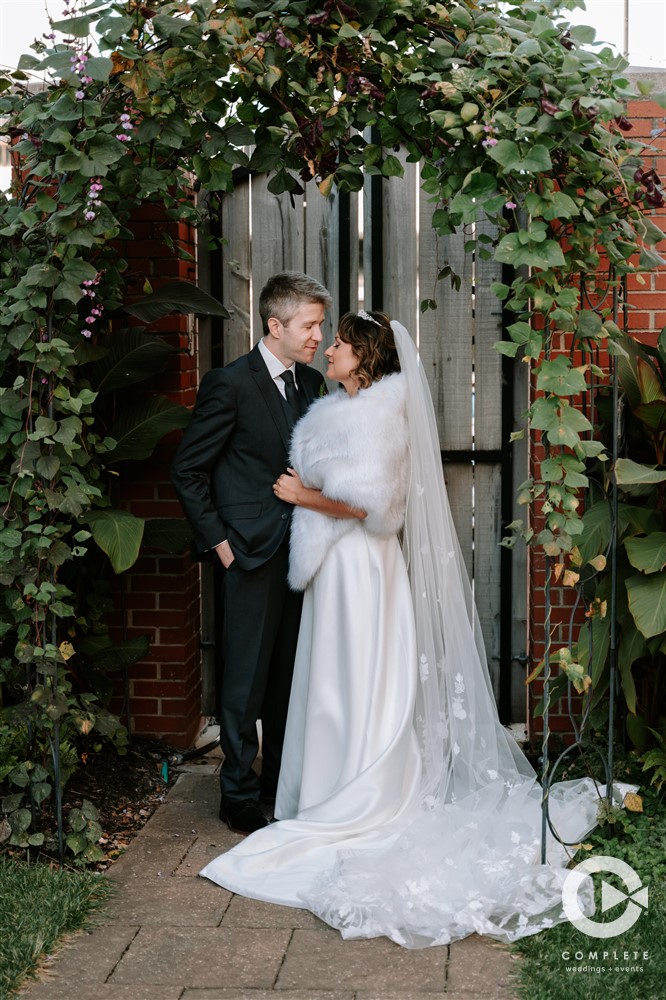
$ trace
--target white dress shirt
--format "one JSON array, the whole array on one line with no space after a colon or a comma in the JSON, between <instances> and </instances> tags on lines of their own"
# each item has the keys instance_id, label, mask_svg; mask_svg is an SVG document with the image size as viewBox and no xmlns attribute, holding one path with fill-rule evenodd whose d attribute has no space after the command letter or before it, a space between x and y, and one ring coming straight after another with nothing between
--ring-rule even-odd
<instances>
[{"instance_id":1,"label":"white dress shirt","mask_svg":"<svg viewBox=\"0 0 666 1000\"><path fill-rule=\"evenodd\" d=\"M269 372L282 396L286 399L286 392L285 383L281 376L284 371L288 370L292 371L294 378L294 382L298 389L298 384L295 375L295 362L288 369L284 365L266 346L263 338L258 342L259 350L268 368Z\"/></svg>"}]
</instances>

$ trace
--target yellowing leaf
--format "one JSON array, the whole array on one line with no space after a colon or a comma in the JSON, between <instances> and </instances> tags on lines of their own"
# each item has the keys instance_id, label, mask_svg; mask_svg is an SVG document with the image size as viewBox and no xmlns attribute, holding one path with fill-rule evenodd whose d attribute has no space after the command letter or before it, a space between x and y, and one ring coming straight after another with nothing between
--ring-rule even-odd
<instances>
[{"instance_id":1,"label":"yellowing leaf","mask_svg":"<svg viewBox=\"0 0 666 1000\"><path fill-rule=\"evenodd\" d=\"M330 195L332 188L334 179L334 175L331 174L326 177L318 184L318 188L320 192L324 197L328 197Z\"/></svg>"},{"instance_id":2,"label":"yellowing leaf","mask_svg":"<svg viewBox=\"0 0 666 1000\"><path fill-rule=\"evenodd\" d=\"M589 564L593 566L596 570L601 571L605 569L607 562L606 555L600 554L595 557L589 560Z\"/></svg>"},{"instance_id":3,"label":"yellowing leaf","mask_svg":"<svg viewBox=\"0 0 666 1000\"><path fill-rule=\"evenodd\" d=\"M583 561L579 550L577 546L574 546L570 553L570 560L573 565L577 567L581 566Z\"/></svg>"},{"instance_id":4,"label":"yellowing leaf","mask_svg":"<svg viewBox=\"0 0 666 1000\"><path fill-rule=\"evenodd\" d=\"M553 569L553 573L555 581L559 581L563 571L564 571L565 565L562 561L554 565Z\"/></svg>"},{"instance_id":5,"label":"yellowing leaf","mask_svg":"<svg viewBox=\"0 0 666 1000\"><path fill-rule=\"evenodd\" d=\"M566 587L574 587L580 578L580 574L575 572L571 570L566 570L564 574L563 581L563 585Z\"/></svg>"},{"instance_id":6,"label":"yellowing leaf","mask_svg":"<svg viewBox=\"0 0 666 1000\"><path fill-rule=\"evenodd\" d=\"M75 652L74 646L68 641L62 641L59 646L59 650L62 656L65 661L72 657Z\"/></svg>"},{"instance_id":7,"label":"yellowing leaf","mask_svg":"<svg viewBox=\"0 0 666 1000\"><path fill-rule=\"evenodd\" d=\"M630 792L625 795L623 802L624 807L629 811L634 812L643 812L643 801L641 796L635 793Z\"/></svg>"}]
</instances>

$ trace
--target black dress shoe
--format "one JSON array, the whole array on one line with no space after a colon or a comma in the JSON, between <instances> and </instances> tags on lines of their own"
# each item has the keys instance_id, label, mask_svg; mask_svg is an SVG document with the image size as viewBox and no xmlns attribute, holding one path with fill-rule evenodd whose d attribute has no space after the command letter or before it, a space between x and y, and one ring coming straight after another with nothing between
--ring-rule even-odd
<instances>
[{"instance_id":1,"label":"black dress shoe","mask_svg":"<svg viewBox=\"0 0 666 1000\"><path fill-rule=\"evenodd\" d=\"M222 799L220 807L219 817L221 821L226 823L231 831L243 834L249 834L268 825L267 821L263 814L258 801L251 799L237 800Z\"/></svg>"}]
</instances>

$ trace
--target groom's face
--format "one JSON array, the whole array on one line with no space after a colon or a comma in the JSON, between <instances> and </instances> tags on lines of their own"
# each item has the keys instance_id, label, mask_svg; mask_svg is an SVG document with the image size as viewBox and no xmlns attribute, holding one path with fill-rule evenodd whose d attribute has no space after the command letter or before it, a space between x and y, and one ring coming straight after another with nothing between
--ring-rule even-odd
<instances>
[{"instance_id":1,"label":"groom's face","mask_svg":"<svg viewBox=\"0 0 666 1000\"><path fill-rule=\"evenodd\" d=\"M322 327L325 316L324 306L319 303L305 301L285 324L275 317L268 319L269 335L265 344L279 360L288 367L295 362L310 364L314 358L317 349L323 338Z\"/></svg>"}]
</instances>

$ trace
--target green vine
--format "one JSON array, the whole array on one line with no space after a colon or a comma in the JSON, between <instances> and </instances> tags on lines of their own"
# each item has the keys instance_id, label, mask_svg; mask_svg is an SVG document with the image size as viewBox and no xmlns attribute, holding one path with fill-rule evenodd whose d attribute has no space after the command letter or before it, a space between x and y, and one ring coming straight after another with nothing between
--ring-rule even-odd
<instances>
[{"instance_id":1,"label":"green vine","mask_svg":"<svg viewBox=\"0 0 666 1000\"><path fill-rule=\"evenodd\" d=\"M95 365L119 348L111 322L126 297L127 263L118 252L136 207L151 201L162 204L169 218L198 224L232 186L235 168L271 174L270 192L360 190L367 175L401 176L400 148L421 165L423 187L433 201L433 226L441 236L467 226L470 251L517 268L514 281L493 288L514 318L498 351L529 363L538 395L526 419L549 448L538 478L523 485L521 498L546 520L541 531L515 524L516 532L562 562L569 560L583 529L576 494L587 484L586 462L605 453L576 402L596 366L575 366L558 345L564 333L584 352L621 350L612 317L581 304L577 275L613 267L618 276L661 264L652 247L663 235L645 213L664 205L658 176L639 159L649 151L631 140L624 102L636 96L623 74L627 63L608 49L594 47L594 32L566 20L578 0L527 0L512 7L489 0L433 3L410 0L260 2L71 0L67 15L14 71L0 74L0 114L11 143L16 176L11 192L0 198L0 510L0 577L6 597L0 612L1 674L32 726L45 727L68 712L97 725L94 705L82 713L72 668L86 635L70 580L72 564L89 561L96 541L114 560L108 538L124 515L112 506L108 469L124 453L104 414L102 381L95 380ZM183 415L160 403L154 440L183 420ZM487 217L498 226L494 246L474 236L474 224ZM136 543L113 566L125 569L136 557L143 527L126 524ZM199 206L191 202L192 185L209 193ZM30 73L47 74L43 90L30 85Z\"/></svg>"}]
</instances>

